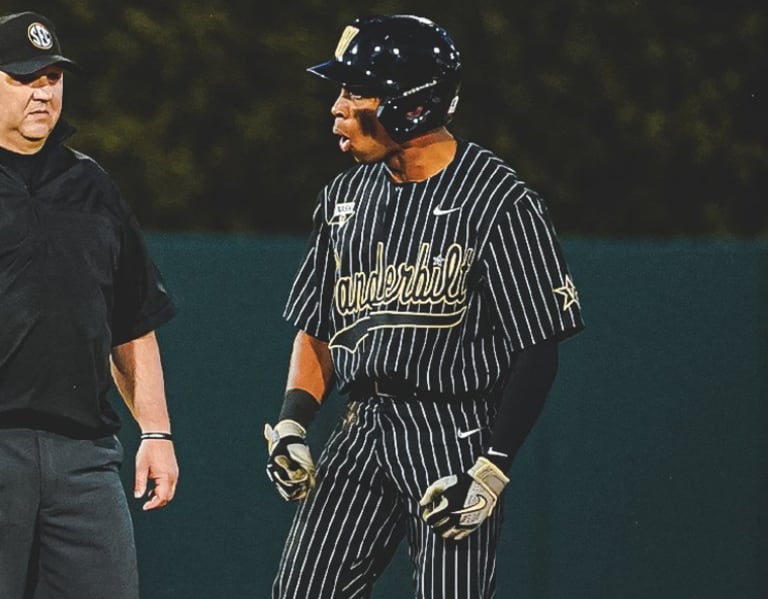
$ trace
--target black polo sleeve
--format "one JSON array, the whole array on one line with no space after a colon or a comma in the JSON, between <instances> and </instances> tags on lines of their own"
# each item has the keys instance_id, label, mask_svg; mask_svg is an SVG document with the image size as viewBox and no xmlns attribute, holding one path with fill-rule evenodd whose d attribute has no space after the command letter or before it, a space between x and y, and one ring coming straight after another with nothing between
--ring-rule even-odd
<instances>
[{"instance_id":1,"label":"black polo sleeve","mask_svg":"<svg viewBox=\"0 0 768 599\"><path fill-rule=\"evenodd\" d=\"M162 276L149 254L145 240L137 219L132 213L128 213L121 234L119 254L115 272L114 289L114 300L112 316L112 345L116 346L140 337L154 330L168 321L175 315L176 309L171 296L166 289Z\"/></svg>"}]
</instances>

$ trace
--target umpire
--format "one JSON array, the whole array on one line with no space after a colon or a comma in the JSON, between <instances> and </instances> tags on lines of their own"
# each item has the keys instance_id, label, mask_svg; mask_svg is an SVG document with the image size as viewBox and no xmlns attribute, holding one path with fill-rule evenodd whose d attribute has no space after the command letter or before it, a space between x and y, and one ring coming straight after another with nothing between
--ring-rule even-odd
<instances>
[{"instance_id":1,"label":"umpire","mask_svg":"<svg viewBox=\"0 0 768 599\"><path fill-rule=\"evenodd\" d=\"M495 596L496 553L502 518L502 493L512 461L542 409L558 367L558 342L583 329L578 295L544 202L504 161L480 145L454 136L447 127L457 109L461 72L460 53L446 31L424 17L401 15L359 18L344 28L332 59L308 69L342 88L331 110L340 150L350 153L357 164L337 175L321 190L313 213L313 230L283 313L298 329L291 356L285 397L276 424L264 426L269 453L267 472L284 499L299 502L273 585L272 599L344 599L367 597L403 538L408 541L416 597L420 599L489 599ZM305 439L307 426L335 383L350 403L315 465Z\"/></svg>"},{"instance_id":2,"label":"umpire","mask_svg":"<svg viewBox=\"0 0 768 599\"><path fill-rule=\"evenodd\" d=\"M109 175L94 160L64 145L74 130L61 120L64 75L78 67L64 56L52 22L40 14L25 12L0 17L0 340L0 598L5 599L137 599L139 589L132 522L119 472L124 451L115 434L121 425L106 397L113 380L141 429L143 438L136 456L135 496L144 498L144 510L159 509L173 498L178 476L155 329L173 317L174 306L147 251L137 222Z\"/></svg>"}]
</instances>

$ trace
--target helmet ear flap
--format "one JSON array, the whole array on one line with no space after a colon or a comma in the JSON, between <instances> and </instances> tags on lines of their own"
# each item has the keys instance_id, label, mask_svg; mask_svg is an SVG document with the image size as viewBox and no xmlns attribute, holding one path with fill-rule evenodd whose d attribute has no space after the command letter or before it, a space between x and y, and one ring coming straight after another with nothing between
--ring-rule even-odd
<instances>
[{"instance_id":1,"label":"helmet ear flap","mask_svg":"<svg viewBox=\"0 0 768 599\"><path fill-rule=\"evenodd\" d=\"M383 127L395 141L399 143L405 141L413 131L417 130L430 114L430 108L425 100L429 100L420 94L416 94L412 96L388 98L381 103L377 110L377 115Z\"/></svg>"},{"instance_id":2,"label":"helmet ear flap","mask_svg":"<svg viewBox=\"0 0 768 599\"><path fill-rule=\"evenodd\" d=\"M458 102L458 84L448 81L443 81L415 93L384 99L377 109L377 115L381 124L393 140L400 143L414 136L442 126L451 121Z\"/></svg>"}]
</instances>

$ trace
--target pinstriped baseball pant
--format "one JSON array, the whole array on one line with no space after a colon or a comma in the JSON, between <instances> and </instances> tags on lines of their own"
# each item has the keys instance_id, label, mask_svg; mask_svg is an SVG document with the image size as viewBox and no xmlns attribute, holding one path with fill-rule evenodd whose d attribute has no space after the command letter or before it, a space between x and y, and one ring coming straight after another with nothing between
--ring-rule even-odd
<instances>
[{"instance_id":1,"label":"pinstriped baseball pant","mask_svg":"<svg viewBox=\"0 0 768 599\"><path fill-rule=\"evenodd\" d=\"M306 500L299 505L286 542L272 590L272 599L362 599L370 597L373 586L393 556L399 543L406 537L413 571L413 591L416 599L492 599L495 595L495 559L504 501L499 502L493 515L477 530L462 541L444 540L421 520L418 502L427 486L442 476L465 471L475 462L488 435L495 408L489 401L479 400L436 403L414 400L396 400L378 396L350 402L346 414L333 431L317 463L317 486Z\"/></svg>"}]
</instances>

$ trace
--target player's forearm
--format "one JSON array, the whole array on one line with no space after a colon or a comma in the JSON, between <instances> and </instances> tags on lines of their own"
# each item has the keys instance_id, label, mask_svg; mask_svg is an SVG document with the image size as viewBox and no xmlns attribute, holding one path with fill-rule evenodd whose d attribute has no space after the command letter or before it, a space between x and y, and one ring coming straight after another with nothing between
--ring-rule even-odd
<instances>
[{"instance_id":1,"label":"player's forearm","mask_svg":"<svg viewBox=\"0 0 768 599\"><path fill-rule=\"evenodd\" d=\"M319 340L300 330L295 338L291 355L284 399L278 419L291 419L297 421L306 429L311 423L322 402L330 391L333 380L333 367L329 348L327 343Z\"/></svg>"},{"instance_id":2,"label":"player's forearm","mask_svg":"<svg viewBox=\"0 0 768 599\"><path fill-rule=\"evenodd\" d=\"M111 356L111 367L112 375L119 393L142 431L163 432L171 432L170 421L166 399L164 381L159 347L153 331L144 336L113 348Z\"/></svg>"},{"instance_id":3,"label":"player's forearm","mask_svg":"<svg viewBox=\"0 0 768 599\"><path fill-rule=\"evenodd\" d=\"M492 433L487 457L506 473L516 454L524 442L542 410L547 396L554 381L558 366L558 349L556 341L547 341L526 349L519 354L513 371L503 390L499 410Z\"/></svg>"},{"instance_id":4,"label":"player's forearm","mask_svg":"<svg viewBox=\"0 0 768 599\"><path fill-rule=\"evenodd\" d=\"M286 390L295 389L301 389L313 396L318 403L322 403L330 389L333 377L333 366L329 349L327 343L319 340L300 330L294 340L287 379Z\"/></svg>"}]
</instances>

